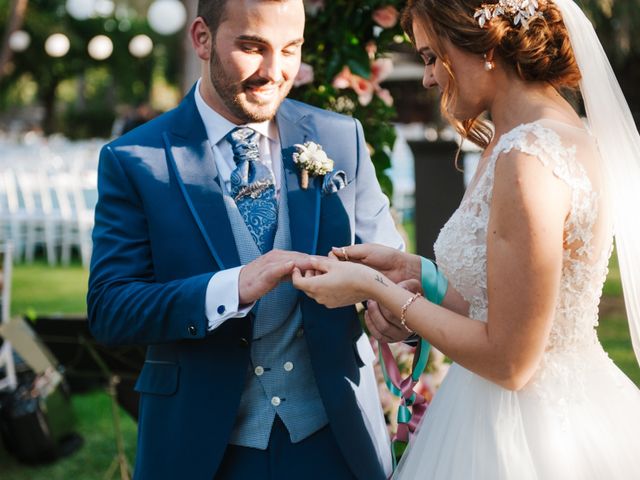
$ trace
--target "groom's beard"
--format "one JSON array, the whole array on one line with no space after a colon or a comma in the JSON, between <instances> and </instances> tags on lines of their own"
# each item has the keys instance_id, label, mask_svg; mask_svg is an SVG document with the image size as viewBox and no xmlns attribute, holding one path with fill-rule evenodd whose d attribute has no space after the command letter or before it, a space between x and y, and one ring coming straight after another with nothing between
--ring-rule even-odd
<instances>
[{"instance_id":1,"label":"groom's beard","mask_svg":"<svg viewBox=\"0 0 640 480\"><path fill-rule=\"evenodd\" d=\"M293 82L288 85L282 80L276 84L271 85L278 89L279 95L276 101L265 103L249 100L246 93L248 90L270 84L269 80L254 76L239 82L230 78L215 52L215 45L210 60L210 79L219 97L230 112L244 123L263 122L273 118L282 102L291 90Z\"/></svg>"}]
</instances>

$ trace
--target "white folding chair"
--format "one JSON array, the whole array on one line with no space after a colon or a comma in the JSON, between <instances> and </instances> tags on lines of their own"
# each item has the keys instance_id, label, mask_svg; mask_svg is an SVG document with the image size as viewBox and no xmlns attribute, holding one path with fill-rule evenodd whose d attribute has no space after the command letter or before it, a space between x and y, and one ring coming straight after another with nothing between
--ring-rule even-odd
<instances>
[{"instance_id":1,"label":"white folding chair","mask_svg":"<svg viewBox=\"0 0 640 480\"><path fill-rule=\"evenodd\" d=\"M79 240L81 257L83 266L88 267L90 262L92 249L92 232L94 224L95 207L98 195L97 188L97 171L94 169L85 169L80 175L77 187L74 191L74 203L77 221L77 226L79 234Z\"/></svg>"},{"instance_id":2,"label":"white folding chair","mask_svg":"<svg viewBox=\"0 0 640 480\"><path fill-rule=\"evenodd\" d=\"M3 217L6 224L3 228L3 232L7 232L7 236L4 241L10 241L13 246L13 254L14 260L18 261L22 259L24 255L26 247L27 226L28 222L28 215L25 208L24 202L21 198L14 170L7 168L0 172L0 188L2 199ZM6 214L3 212L6 207Z\"/></svg>"},{"instance_id":3,"label":"white folding chair","mask_svg":"<svg viewBox=\"0 0 640 480\"><path fill-rule=\"evenodd\" d=\"M61 243L61 221L52 208L51 191L47 176L41 172L23 171L17 173L18 186L23 199L27 216L27 227L25 247L25 258L28 263L32 263L35 257L36 248L41 244L44 248L49 265L57 264L57 248Z\"/></svg>"},{"instance_id":4,"label":"white folding chair","mask_svg":"<svg viewBox=\"0 0 640 480\"><path fill-rule=\"evenodd\" d=\"M2 254L2 280L1 297L1 314L0 323L5 324L9 323L13 259L13 249L12 245L9 241L0 250ZM8 340L4 340L0 348L0 391L7 389L12 391L17 388L17 380L12 346Z\"/></svg>"}]
</instances>

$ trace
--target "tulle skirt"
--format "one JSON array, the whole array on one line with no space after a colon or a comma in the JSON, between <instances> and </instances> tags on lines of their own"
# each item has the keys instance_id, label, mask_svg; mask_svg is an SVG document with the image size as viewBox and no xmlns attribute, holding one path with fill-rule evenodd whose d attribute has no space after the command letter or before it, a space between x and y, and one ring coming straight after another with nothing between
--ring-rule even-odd
<instances>
[{"instance_id":1,"label":"tulle skirt","mask_svg":"<svg viewBox=\"0 0 640 480\"><path fill-rule=\"evenodd\" d=\"M412 442L405 453L393 478L401 480L424 479L441 480L548 480L563 479L589 480L640 479L640 391L613 363L599 345L593 345L588 351L547 354L537 374L527 386L518 392L509 391L457 365L453 365L430 406Z\"/></svg>"}]
</instances>

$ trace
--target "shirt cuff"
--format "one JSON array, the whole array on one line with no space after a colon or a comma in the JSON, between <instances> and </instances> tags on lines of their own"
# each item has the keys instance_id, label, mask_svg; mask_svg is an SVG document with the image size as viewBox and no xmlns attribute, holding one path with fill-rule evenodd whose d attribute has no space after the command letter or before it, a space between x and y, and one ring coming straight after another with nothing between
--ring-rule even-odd
<instances>
[{"instance_id":1,"label":"shirt cuff","mask_svg":"<svg viewBox=\"0 0 640 480\"><path fill-rule=\"evenodd\" d=\"M239 308L239 293L238 288L240 272L243 266L219 271L212 276L207 286L205 304L205 310L208 321L208 331L212 331L218 327L227 320L231 318L241 318L246 316L251 310L255 304L255 302L241 308Z\"/></svg>"}]
</instances>

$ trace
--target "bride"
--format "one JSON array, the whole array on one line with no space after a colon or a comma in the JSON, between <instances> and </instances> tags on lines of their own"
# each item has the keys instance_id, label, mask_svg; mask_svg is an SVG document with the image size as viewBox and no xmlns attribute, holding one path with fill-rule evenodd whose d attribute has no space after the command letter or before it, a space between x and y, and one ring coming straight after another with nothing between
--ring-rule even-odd
<instances>
[{"instance_id":1,"label":"bride","mask_svg":"<svg viewBox=\"0 0 640 480\"><path fill-rule=\"evenodd\" d=\"M422 258L374 245L358 245L334 250L334 258L313 258L314 271L294 271L293 284L324 305L335 307L370 299L367 323L373 335L382 340L395 339L402 330L418 334L455 361L394 475L402 479L640 479L640 391L610 360L596 337L598 305L615 234L629 318L637 354L640 301L640 217L633 211L640 201L640 139L618 85L589 21L572 0L501 0L490 4L477 0L409 0L403 25L425 63L424 86L441 90L443 112L463 136L485 148L481 162L459 208L443 228L434 248L439 270ZM586 106L588 127L559 92L579 89ZM483 112L490 113L493 128L478 119Z\"/></svg>"}]
</instances>

